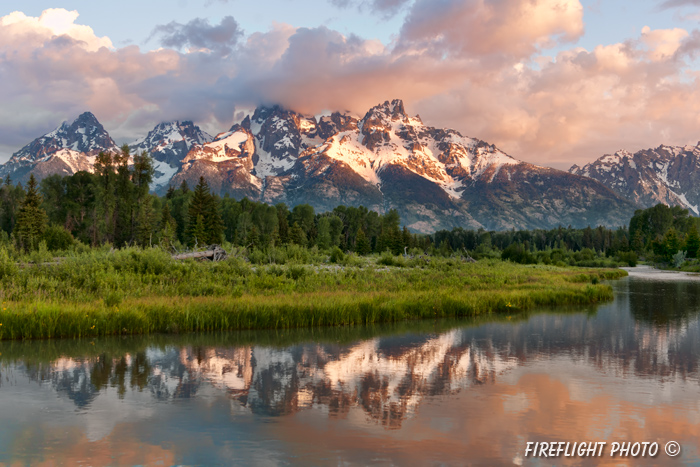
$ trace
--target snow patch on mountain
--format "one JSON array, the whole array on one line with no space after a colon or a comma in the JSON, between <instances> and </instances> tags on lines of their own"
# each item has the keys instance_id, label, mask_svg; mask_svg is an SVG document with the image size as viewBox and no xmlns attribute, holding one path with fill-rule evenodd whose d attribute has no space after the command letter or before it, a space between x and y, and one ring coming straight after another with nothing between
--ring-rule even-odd
<instances>
[{"instance_id":1,"label":"snow patch on mountain","mask_svg":"<svg viewBox=\"0 0 700 467\"><path fill-rule=\"evenodd\" d=\"M255 166L255 175L260 178L263 179L268 176L273 176L288 171L294 166L295 160L288 158L281 158L283 159L274 158L271 153L259 148L255 150L259 160Z\"/></svg>"},{"instance_id":2,"label":"snow patch on mountain","mask_svg":"<svg viewBox=\"0 0 700 467\"><path fill-rule=\"evenodd\" d=\"M233 149L240 153L240 146L248 140L249 135L243 131L237 131L233 132L228 132L218 136L216 140L203 146L216 151L216 155L212 156L211 160L217 162L228 160L234 158L227 155L227 149Z\"/></svg>"},{"instance_id":3,"label":"snow patch on mountain","mask_svg":"<svg viewBox=\"0 0 700 467\"><path fill-rule=\"evenodd\" d=\"M492 146L473 138L465 137L456 132L440 130L425 126L419 117L409 117L404 114L402 101L395 101L372 108L359 123L357 130L339 132L324 143L310 151L311 155L323 155L347 165L369 183L381 185L381 171L388 165L398 165L438 185L452 198L458 198L466 185L489 171L491 182L496 178L502 166L517 165L521 163Z\"/></svg>"},{"instance_id":4,"label":"snow patch on mountain","mask_svg":"<svg viewBox=\"0 0 700 467\"><path fill-rule=\"evenodd\" d=\"M695 146L668 146L662 145L654 149L641 150L633 154L623 150L619 151L612 155L605 155L584 167L572 166L569 172L595 179L634 203L644 207L649 207L661 202L670 205L679 205L690 210L697 215L700 202L700 148Z\"/></svg>"},{"instance_id":5,"label":"snow patch on mountain","mask_svg":"<svg viewBox=\"0 0 700 467\"><path fill-rule=\"evenodd\" d=\"M160 161L154 161L154 166L155 172L152 185L154 189L155 188L164 186L168 185L172 178L177 173L178 169L177 167L171 167L168 163Z\"/></svg>"},{"instance_id":6,"label":"snow patch on mountain","mask_svg":"<svg viewBox=\"0 0 700 467\"><path fill-rule=\"evenodd\" d=\"M72 149L63 149L50 156L50 157L58 159L65 163L73 173L80 171L94 172L94 165L96 157L95 155L90 156Z\"/></svg>"}]
</instances>

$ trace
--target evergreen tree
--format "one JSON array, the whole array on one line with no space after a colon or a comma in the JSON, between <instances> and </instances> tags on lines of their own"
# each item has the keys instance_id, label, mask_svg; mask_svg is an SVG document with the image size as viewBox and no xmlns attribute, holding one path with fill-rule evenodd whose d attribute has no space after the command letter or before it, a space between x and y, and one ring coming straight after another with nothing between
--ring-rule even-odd
<instances>
[{"instance_id":1,"label":"evergreen tree","mask_svg":"<svg viewBox=\"0 0 700 467\"><path fill-rule=\"evenodd\" d=\"M115 197L117 201L115 205L113 227L113 231L106 230L107 238L111 238L115 244L119 246L130 243L134 240L135 234L136 190L132 180L132 176L129 166L130 155L128 146L122 146L122 153L114 156L114 159L117 165L117 171L115 183Z\"/></svg>"},{"instance_id":2,"label":"evergreen tree","mask_svg":"<svg viewBox=\"0 0 700 467\"><path fill-rule=\"evenodd\" d=\"M275 207L277 211L278 221L279 242L284 244L289 242L289 225L288 220L290 213L287 206L283 203L278 203Z\"/></svg>"},{"instance_id":3,"label":"evergreen tree","mask_svg":"<svg viewBox=\"0 0 700 467\"><path fill-rule=\"evenodd\" d=\"M406 226L404 226L402 232L402 247L412 247L412 238L410 232Z\"/></svg>"},{"instance_id":4,"label":"evergreen tree","mask_svg":"<svg viewBox=\"0 0 700 467\"><path fill-rule=\"evenodd\" d=\"M33 173L29 177L28 189L27 193L18 213L17 222L14 233L18 246L26 251L36 249L42 237L47 225L47 214L41 206L42 198L37 189L37 183Z\"/></svg>"},{"instance_id":5,"label":"evergreen tree","mask_svg":"<svg viewBox=\"0 0 700 467\"><path fill-rule=\"evenodd\" d=\"M0 190L1 201L0 199L1 209L0 222L2 226L2 230L6 232L8 236L13 232L17 220L17 216L21 203L25 196L24 190L19 186L13 186L10 184L5 184Z\"/></svg>"},{"instance_id":6,"label":"evergreen tree","mask_svg":"<svg viewBox=\"0 0 700 467\"><path fill-rule=\"evenodd\" d=\"M685 247L687 254L689 258L698 258L698 252L700 249L700 237L697 228L694 222L689 229L686 238Z\"/></svg>"},{"instance_id":7,"label":"evergreen tree","mask_svg":"<svg viewBox=\"0 0 700 467\"><path fill-rule=\"evenodd\" d=\"M361 227L357 233L356 237L355 252L361 255L368 255L371 251L371 245L365 234L363 229Z\"/></svg>"},{"instance_id":8,"label":"evergreen tree","mask_svg":"<svg viewBox=\"0 0 700 467\"><path fill-rule=\"evenodd\" d=\"M247 248L252 247L250 248L255 248L259 246L260 242L260 238L257 229L254 225L250 230L246 239L245 243Z\"/></svg>"},{"instance_id":9,"label":"evergreen tree","mask_svg":"<svg viewBox=\"0 0 700 467\"><path fill-rule=\"evenodd\" d=\"M209 186L204 177L200 177L200 180L193 193L193 196L188 207L188 215L189 221L186 233L187 241L190 246L197 244L200 246L206 245L208 240L205 228L205 214L208 207L208 200L210 196ZM197 224L201 222L201 226Z\"/></svg>"},{"instance_id":10,"label":"evergreen tree","mask_svg":"<svg viewBox=\"0 0 700 467\"><path fill-rule=\"evenodd\" d=\"M190 192L189 186L186 180L183 180L180 186L180 189L184 195Z\"/></svg>"},{"instance_id":11,"label":"evergreen tree","mask_svg":"<svg viewBox=\"0 0 700 467\"><path fill-rule=\"evenodd\" d=\"M147 197L137 208L138 212L136 220L135 237L135 241L140 245L144 247L153 245L157 226L158 216L153 206L153 200L151 197Z\"/></svg>"},{"instance_id":12,"label":"evergreen tree","mask_svg":"<svg viewBox=\"0 0 700 467\"><path fill-rule=\"evenodd\" d=\"M170 200L171 199L172 199L175 193L175 190L173 186L171 185L170 184L166 194L166 199Z\"/></svg>"},{"instance_id":13,"label":"evergreen tree","mask_svg":"<svg viewBox=\"0 0 700 467\"><path fill-rule=\"evenodd\" d=\"M224 230L224 226L219 208L219 201L217 196L209 194L208 196L204 213L205 226L208 244L221 244Z\"/></svg>"},{"instance_id":14,"label":"evergreen tree","mask_svg":"<svg viewBox=\"0 0 700 467\"><path fill-rule=\"evenodd\" d=\"M302 246L307 246L307 239L306 235L304 231L301 227L298 222L294 222L294 223L290 229L289 234L289 238L292 243Z\"/></svg>"},{"instance_id":15,"label":"evergreen tree","mask_svg":"<svg viewBox=\"0 0 700 467\"><path fill-rule=\"evenodd\" d=\"M172 217L168 203L164 203L161 214L160 227L160 242L164 247L169 248L175 245L177 238L177 225L176 220Z\"/></svg>"},{"instance_id":16,"label":"evergreen tree","mask_svg":"<svg viewBox=\"0 0 700 467\"><path fill-rule=\"evenodd\" d=\"M193 246L195 242L201 246L220 243L223 232L223 224L219 210L219 204L217 198L211 195L209 186L204 177L200 177L199 182L194 191L188 208L189 220L188 228L186 232L186 236L190 245ZM200 216L203 224L202 229L195 237L195 229L200 229L197 225Z\"/></svg>"},{"instance_id":17,"label":"evergreen tree","mask_svg":"<svg viewBox=\"0 0 700 467\"><path fill-rule=\"evenodd\" d=\"M318 220L318 233L316 243L320 249L328 249L331 245L331 241L330 222L329 218L324 216Z\"/></svg>"},{"instance_id":18,"label":"evergreen tree","mask_svg":"<svg viewBox=\"0 0 700 467\"><path fill-rule=\"evenodd\" d=\"M680 249L681 243L677 233L675 229L672 226L666 233L663 239L663 253L666 260L670 260Z\"/></svg>"},{"instance_id":19,"label":"evergreen tree","mask_svg":"<svg viewBox=\"0 0 700 467\"><path fill-rule=\"evenodd\" d=\"M134 155L133 160L132 174L131 175L132 181L135 187L137 204L138 204L148 193L155 171L152 157L145 151L140 154Z\"/></svg>"},{"instance_id":20,"label":"evergreen tree","mask_svg":"<svg viewBox=\"0 0 700 467\"><path fill-rule=\"evenodd\" d=\"M195 247L199 247L208 245L204 239L206 239L206 235L204 219L201 214L197 214L194 222L190 224L189 231L189 242L190 246Z\"/></svg>"},{"instance_id":21,"label":"evergreen tree","mask_svg":"<svg viewBox=\"0 0 700 467\"><path fill-rule=\"evenodd\" d=\"M115 196L116 171L115 162L116 156L113 158L111 153L100 152L95 160L94 167L94 172L98 182L95 187L95 203L92 207L89 238L93 245L97 245L105 241L114 241L115 221L115 214L117 201Z\"/></svg>"},{"instance_id":22,"label":"evergreen tree","mask_svg":"<svg viewBox=\"0 0 700 467\"><path fill-rule=\"evenodd\" d=\"M331 246L338 246L341 244L344 224L340 217L333 215L329 217L330 227Z\"/></svg>"}]
</instances>

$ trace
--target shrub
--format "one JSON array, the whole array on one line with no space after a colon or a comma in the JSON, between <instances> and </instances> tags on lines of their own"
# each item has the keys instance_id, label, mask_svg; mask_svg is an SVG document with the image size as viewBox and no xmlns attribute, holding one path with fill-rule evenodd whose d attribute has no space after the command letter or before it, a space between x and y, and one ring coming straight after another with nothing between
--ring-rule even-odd
<instances>
[{"instance_id":1,"label":"shrub","mask_svg":"<svg viewBox=\"0 0 700 467\"><path fill-rule=\"evenodd\" d=\"M105 296L103 300L106 307L110 308L114 307L118 307L121 303L122 299L122 295L116 291L109 291Z\"/></svg>"},{"instance_id":2,"label":"shrub","mask_svg":"<svg viewBox=\"0 0 700 467\"><path fill-rule=\"evenodd\" d=\"M296 281L303 278L306 275L307 271L305 267L297 265L294 265L289 268L287 272L287 276L292 279Z\"/></svg>"},{"instance_id":3,"label":"shrub","mask_svg":"<svg viewBox=\"0 0 700 467\"><path fill-rule=\"evenodd\" d=\"M672 265L676 268L681 268L686 259L686 256L687 252L685 251L681 251L679 250L672 258Z\"/></svg>"},{"instance_id":4,"label":"shrub","mask_svg":"<svg viewBox=\"0 0 700 467\"><path fill-rule=\"evenodd\" d=\"M346 256L339 247L335 246L331 251L330 257L330 261L333 263L343 263L345 259Z\"/></svg>"},{"instance_id":5,"label":"shrub","mask_svg":"<svg viewBox=\"0 0 700 467\"><path fill-rule=\"evenodd\" d=\"M377 262L377 264L382 265L389 266L402 267L406 267L407 265L406 261L401 257L396 257L387 249L380 257Z\"/></svg>"},{"instance_id":6,"label":"shrub","mask_svg":"<svg viewBox=\"0 0 700 467\"><path fill-rule=\"evenodd\" d=\"M49 251L65 250L69 249L75 241L71 233L63 227L59 225L51 225L44 231L44 238L47 247Z\"/></svg>"},{"instance_id":7,"label":"shrub","mask_svg":"<svg viewBox=\"0 0 700 467\"><path fill-rule=\"evenodd\" d=\"M33 251L29 254L29 260L35 264L39 264L53 261L53 257L48 250L46 241L42 240L39 244L37 249Z\"/></svg>"},{"instance_id":8,"label":"shrub","mask_svg":"<svg viewBox=\"0 0 700 467\"><path fill-rule=\"evenodd\" d=\"M10 256L6 248L0 246L0 279L7 277L16 275L18 273L19 269L17 265L14 260Z\"/></svg>"},{"instance_id":9,"label":"shrub","mask_svg":"<svg viewBox=\"0 0 700 467\"><path fill-rule=\"evenodd\" d=\"M256 248L253 248L248 251L248 256L247 256L250 262L254 264L262 264L266 261L267 257L264 252L263 252Z\"/></svg>"},{"instance_id":10,"label":"shrub","mask_svg":"<svg viewBox=\"0 0 700 467\"><path fill-rule=\"evenodd\" d=\"M635 267L637 264L637 254L633 251L629 251L631 252L620 252L618 255L618 259L619 261L627 264L631 267Z\"/></svg>"},{"instance_id":11,"label":"shrub","mask_svg":"<svg viewBox=\"0 0 700 467\"><path fill-rule=\"evenodd\" d=\"M292 263L303 263L301 264L309 263L311 258L310 250L306 248L296 244L289 244L285 246L286 250L287 260Z\"/></svg>"}]
</instances>

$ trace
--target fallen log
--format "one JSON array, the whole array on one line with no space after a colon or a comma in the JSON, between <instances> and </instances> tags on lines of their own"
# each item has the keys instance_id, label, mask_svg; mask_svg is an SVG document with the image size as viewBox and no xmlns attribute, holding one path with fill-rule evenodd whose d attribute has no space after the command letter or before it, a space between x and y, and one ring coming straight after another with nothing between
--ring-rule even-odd
<instances>
[{"instance_id":1,"label":"fallen log","mask_svg":"<svg viewBox=\"0 0 700 467\"><path fill-rule=\"evenodd\" d=\"M228 253L224 249L217 245L212 245L206 250L172 255L172 258L176 260L197 259L205 259L213 261L220 261L225 259L228 257Z\"/></svg>"}]
</instances>

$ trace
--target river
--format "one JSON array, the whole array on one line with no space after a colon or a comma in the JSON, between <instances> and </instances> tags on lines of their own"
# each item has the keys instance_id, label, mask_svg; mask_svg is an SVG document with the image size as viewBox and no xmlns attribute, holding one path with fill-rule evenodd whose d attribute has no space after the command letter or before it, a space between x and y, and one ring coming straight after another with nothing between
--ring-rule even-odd
<instances>
[{"instance_id":1,"label":"river","mask_svg":"<svg viewBox=\"0 0 700 467\"><path fill-rule=\"evenodd\" d=\"M0 343L0 465L650 465L700 465L700 324L700 281L697 276L680 276L636 267L628 278L613 282L615 301L595 307L538 311L522 315L483 318L476 320L424 322L359 328L69 340ZM602 457L564 456L553 458L528 454L527 443L606 442ZM614 442L659 443L656 457L610 457L609 452ZM680 444L680 455L671 458L664 450L670 440Z\"/></svg>"}]
</instances>

